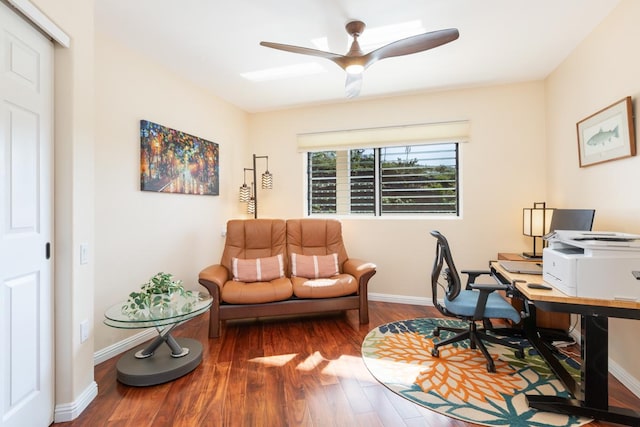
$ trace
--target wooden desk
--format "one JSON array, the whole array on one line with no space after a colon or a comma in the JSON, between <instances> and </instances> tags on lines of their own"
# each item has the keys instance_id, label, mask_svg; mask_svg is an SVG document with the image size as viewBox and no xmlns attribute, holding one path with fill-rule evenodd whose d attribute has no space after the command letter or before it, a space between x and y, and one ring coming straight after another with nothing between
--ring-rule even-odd
<instances>
[{"instance_id":1,"label":"wooden desk","mask_svg":"<svg viewBox=\"0 0 640 427\"><path fill-rule=\"evenodd\" d=\"M567 332L570 326L570 314L564 313L551 312L540 309L537 312L537 316L536 325L540 328L555 329ZM541 262L541 259L528 259L517 253L498 253L498 260L524 261L537 262ZM512 305L519 311L523 310L522 309L521 301L513 300ZM537 280L540 281L541 277Z\"/></svg>"},{"instance_id":2,"label":"wooden desk","mask_svg":"<svg viewBox=\"0 0 640 427\"><path fill-rule=\"evenodd\" d=\"M498 254L498 260L522 261L533 262L541 262L541 259L527 258L520 254L516 253L511 253L501 252L499 253Z\"/></svg>"},{"instance_id":3,"label":"wooden desk","mask_svg":"<svg viewBox=\"0 0 640 427\"><path fill-rule=\"evenodd\" d=\"M554 396L526 395L530 407L543 410L584 416L621 424L636 426L640 425L640 412L608 405L608 317L635 319L640 320L640 303L625 301L572 297L565 294L554 288L550 290L534 289L526 287L528 282L540 283L542 278L538 275L512 274L501 268L498 262L491 262L492 273L498 278L503 278L514 284L516 289L526 300L532 315L524 321L524 327L527 338L549 365L568 390L573 395L574 399L561 398ZM553 311L577 314L581 316L581 380L578 384L560 363L546 343L539 338L535 322L537 308Z\"/></svg>"}]
</instances>

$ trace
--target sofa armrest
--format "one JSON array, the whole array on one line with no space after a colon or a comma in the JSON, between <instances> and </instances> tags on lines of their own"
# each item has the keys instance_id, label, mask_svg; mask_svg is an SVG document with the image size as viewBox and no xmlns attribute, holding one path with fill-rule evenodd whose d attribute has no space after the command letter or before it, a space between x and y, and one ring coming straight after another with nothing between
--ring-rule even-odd
<instances>
[{"instance_id":1,"label":"sofa armrest","mask_svg":"<svg viewBox=\"0 0 640 427\"><path fill-rule=\"evenodd\" d=\"M372 276L376 274L376 265L370 262L357 259L348 259L343 265L343 272L354 276L358 284L359 308L359 316L360 324L366 324L369 322L368 307L368 282Z\"/></svg>"},{"instance_id":2,"label":"sofa armrest","mask_svg":"<svg viewBox=\"0 0 640 427\"><path fill-rule=\"evenodd\" d=\"M209 266L202 270L199 274L199 283L208 288L213 284L217 285L220 291L224 285L229 277L229 273L226 267L219 264Z\"/></svg>"},{"instance_id":3,"label":"sofa armrest","mask_svg":"<svg viewBox=\"0 0 640 427\"><path fill-rule=\"evenodd\" d=\"M359 283L360 278L366 275L370 277L375 273L376 265L370 262L365 261L357 259L348 259L343 265L343 271L348 274L354 276Z\"/></svg>"},{"instance_id":4,"label":"sofa armrest","mask_svg":"<svg viewBox=\"0 0 640 427\"><path fill-rule=\"evenodd\" d=\"M208 290L213 300L210 310L209 327L209 338L216 338L220 336L221 325L220 316L220 312L221 292L224 284L228 279L229 274L227 268L219 264L217 265L212 265L207 267L200 272L198 282Z\"/></svg>"}]
</instances>

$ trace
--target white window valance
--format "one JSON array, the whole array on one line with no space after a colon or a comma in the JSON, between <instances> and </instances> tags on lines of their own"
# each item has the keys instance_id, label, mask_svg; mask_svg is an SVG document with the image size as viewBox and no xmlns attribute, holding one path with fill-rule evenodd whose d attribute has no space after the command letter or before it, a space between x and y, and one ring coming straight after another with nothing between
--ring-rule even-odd
<instances>
[{"instance_id":1,"label":"white window valance","mask_svg":"<svg viewBox=\"0 0 640 427\"><path fill-rule=\"evenodd\" d=\"M311 133L299 134L296 139L299 152L361 148L375 148L387 146L393 146L420 143L465 142L469 141L470 125L469 121L454 121L447 122L396 126Z\"/></svg>"}]
</instances>

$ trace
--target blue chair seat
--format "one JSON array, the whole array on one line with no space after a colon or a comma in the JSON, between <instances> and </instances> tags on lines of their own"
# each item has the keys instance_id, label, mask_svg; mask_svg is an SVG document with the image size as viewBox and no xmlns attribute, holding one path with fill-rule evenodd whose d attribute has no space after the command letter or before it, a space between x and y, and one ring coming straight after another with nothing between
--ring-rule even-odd
<instances>
[{"instance_id":1,"label":"blue chair seat","mask_svg":"<svg viewBox=\"0 0 640 427\"><path fill-rule=\"evenodd\" d=\"M484 314L484 318L498 318L509 319L517 324L521 319L520 315L509 302L508 302L500 295L496 293L489 293ZM472 290L461 290L457 297L451 301L445 298L445 307L451 312L460 316L473 317L476 309L478 298L481 292Z\"/></svg>"}]
</instances>

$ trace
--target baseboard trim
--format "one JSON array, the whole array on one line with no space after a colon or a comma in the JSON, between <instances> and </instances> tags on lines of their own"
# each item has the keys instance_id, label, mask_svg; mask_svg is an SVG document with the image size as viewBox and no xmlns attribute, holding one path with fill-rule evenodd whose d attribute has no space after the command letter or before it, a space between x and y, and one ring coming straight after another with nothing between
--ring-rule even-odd
<instances>
[{"instance_id":1,"label":"baseboard trim","mask_svg":"<svg viewBox=\"0 0 640 427\"><path fill-rule=\"evenodd\" d=\"M92 381L89 385L74 402L56 405L54 411L54 423L68 422L73 420L78 417L97 396L98 394L98 387L96 382Z\"/></svg>"},{"instance_id":2,"label":"baseboard trim","mask_svg":"<svg viewBox=\"0 0 640 427\"><path fill-rule=\"evenodd\" d=\"M56 405L54 411L54 422L58 423L71 421L78 417L98 395L98 387L96 382L94 380L74 402ZM146 329L130 337L98 351L94 353L94 366L120 354L145 342L157 335L156 329Z\"/></svg>"},{"instance_id":3,"label":"baseboard trim","mask_svg":"<svg viewBox=\"0 0 640 427\"><path fill-rule=\"evenodd\" d=\"M94 353L94 366L114 357L141 344L157 336L157 332L153 327L142 331L132 336L111 345Z\"/></svg>"},{"instance_id":4,"label":"baseboard trim","mask_svg":"<svg viewBox=\"0 0 640 427\"><path fill-rule=\"evenodd\" d=\"M432 298L428 297L419 297L400 295L376 293L369 293L369 300L374 301L406 304L428 306L433 306ZM640 380L639 380L631 375L617 363L609 357L609 372L636 396L640 397ZM578 342L580 342L580 335L578 331L573 330L570 335Z\"/></svg>"},{"instance_id":5,"label":"baseboard trim","mask_svg":"<svg viewBox=\"0 0 640 427\"><path fill-rule=\"evenodd\" d=\"M376 293L368 293L368 299L372 301L395 303L407 304L412 305L433 306L432 299L425 297L420 297L401 295L386 294Z\"/></svg>"},{"instance_id":6,"label":"baseboard trim","mask_svg":"<svg viewBox=\"0 0 640 427\"><path fill-rule=\"evenodd\" d=\"M609 357L609 372L617 379L628 389L635 395L640 398L640 381L636 378L631 375L617 363Z\"/></svg>"}]
</instances>

